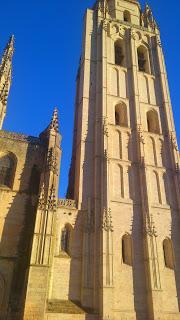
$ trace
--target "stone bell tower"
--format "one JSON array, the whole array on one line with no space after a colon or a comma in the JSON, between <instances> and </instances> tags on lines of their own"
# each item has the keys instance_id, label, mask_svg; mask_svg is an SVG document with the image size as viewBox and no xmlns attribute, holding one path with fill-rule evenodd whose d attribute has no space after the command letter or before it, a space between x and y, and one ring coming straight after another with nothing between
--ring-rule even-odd
<instances>
[{"instance_id":1,"label":"stone bell tower","mask_svg":"<svg viewBox=\"0 0 180 320\"><path fill-rule=\"evenodd\" d=\"M139 2L135 0L98 0L92 10L87 10L84 23L83 48L77 80L77 89L75 119L73 152L68 191L68 197L77 201L79 210L86 212L83 229L81 296L81 304L94 310L100 315L100 319L122 320L126 319L151 320L180 319L180 179L179 168L180 162L172 111L165 65L159 30L149 5L142 11Z\"/></svg>"}]
</instances>

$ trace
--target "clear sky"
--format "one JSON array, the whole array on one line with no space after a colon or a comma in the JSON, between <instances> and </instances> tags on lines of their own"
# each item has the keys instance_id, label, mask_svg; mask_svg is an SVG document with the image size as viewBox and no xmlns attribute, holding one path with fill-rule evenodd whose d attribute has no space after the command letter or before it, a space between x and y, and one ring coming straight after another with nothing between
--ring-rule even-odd
<instances>
[{"instance_id":1,"label":"clear sky","mask_svg":"<svg viewBox=\"0 0 180 320\"><path fill-rule=\"evenodd\" d=\"M15 53L13 63L13 80L10 95L8 102L8 111L4 127L7 130L38 136L41 131L46 127L50 120L54 106L58 106L60 117L60 128L63 138L62 149L63 147L63 156L61 169L60 196L64 197L66 192L68 177L68 173L71 156L72 139L74 108L75 84L76 73L78 65L81 49L82 23L84 14L87 7L91 7L95 0L71 0L67 1L59 0L8 0L1 1L0 20L0 54L10 35L14 34L16 39L15 46ZM179 60L180 54L180 5L179 0L166 1L162 0L150 0L149 3L152 8L157 21L160 27L162 40L166 61L176 126L179 142L180 140L180 64Z\"/></svg>"}]
</instances>

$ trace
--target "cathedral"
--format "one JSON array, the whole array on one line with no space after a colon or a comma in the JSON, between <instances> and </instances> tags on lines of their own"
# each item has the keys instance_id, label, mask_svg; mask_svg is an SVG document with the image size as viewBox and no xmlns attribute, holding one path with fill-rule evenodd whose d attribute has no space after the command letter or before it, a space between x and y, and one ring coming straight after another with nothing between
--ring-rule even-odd
<instances>
[{"instance_id":1,"label":"cathedral","mask_svg":"<svg viewBox=\"0 0 180 320\"><path fill-rule=\"evenodd\" d=\"M8 97L11 81L14 40L13 36L5 49L0 67L0 320L180 320L180 161L169 91L167 76L159 29L149 5L142 9L138 0L97 0L91 9L87 9L84 19L82 52L77 75L73 142L72 155L66 199L58 199L58 186L60 178L61 148L61 137L58 120L58 109L54 110L50 123L37 138L3 130L3 122L6 115Z\"/></svg>"}]
</instances>

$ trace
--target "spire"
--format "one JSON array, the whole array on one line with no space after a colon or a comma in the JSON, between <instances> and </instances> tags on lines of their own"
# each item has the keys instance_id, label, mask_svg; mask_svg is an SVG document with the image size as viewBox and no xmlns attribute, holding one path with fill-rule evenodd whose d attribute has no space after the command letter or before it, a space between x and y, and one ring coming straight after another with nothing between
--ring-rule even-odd
<instances>
[{"instance_id":1,"label":"spire","mask_svg":"<svg viewBox=\"0 0 180 320\"><path fill-rule=\"evenodd\" d=\"M2 73L7 70L5 69L8 67L9 63L12 64L12 59L14 51L14 36L13 34L10 38L10 39L4 51L3 57L2 58L2 62L0 68L0 75L2 78Z\"/></svg>"},{"instance_id":2,"label":"spire","mask_svg":"<svg viewBox=\"0 0 180 320\"><path fill-rule=\"evenodd\" d=\"M48 126L39 136L41 139L47 139L49 136L50 132L54 132L53 131L57 134L59 134L59 125L58 114L58 110L56 106L54 109L54 110L50 124Z\"/></svg>"},{"instance_id":3,"label":"spire","mask_svg":"<svg viewBox=\"0 0 180 320\"><path fill-rule=\"evenodd\" d=\"M55 132L59 133L59 126L58 113L58 109L55 107L52 118L49 128L50 130L54 130Z\"/></svg>"},{"instance_id":4,"label":"spire","mask_svg":"<svg viewBox=\"0 0 180 320\"><path fill-rule=\"evenodd\" d=\"M0 65L0 130L2 127L3 123L5 115L6 115L7 101L10 89L12 73L12 61L14 50L14 36L11 36L9 41L4 51L1 64Z\"/></svg>"}]
</instances>

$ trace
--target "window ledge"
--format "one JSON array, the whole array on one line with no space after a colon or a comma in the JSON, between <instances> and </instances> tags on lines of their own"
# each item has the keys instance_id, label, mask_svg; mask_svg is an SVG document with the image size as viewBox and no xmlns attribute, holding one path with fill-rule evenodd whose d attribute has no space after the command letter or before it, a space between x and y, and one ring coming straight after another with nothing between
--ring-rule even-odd
<instances>
[{"instance_id":1,"label":"window ledge","mask_svg":"<svg viewBox=\"0 0 180 320\"><path fill-rule=\"evenodd\" d=\"M152 204L152 208L157 208L161 209L170 210L170 206L167 204Z\"/></svg>"},{"instance_id":2,"label":"window ledge","mask_svg":"<svg viewBox=\"0 0 180 320\"><path fill-rule=\"evenodd\" d=\"M133 200L131 199L122 198L120 199L115 199L111 200L111 202L116 203L131 204L133 204Z\"/></svg>"}]
</instances>

